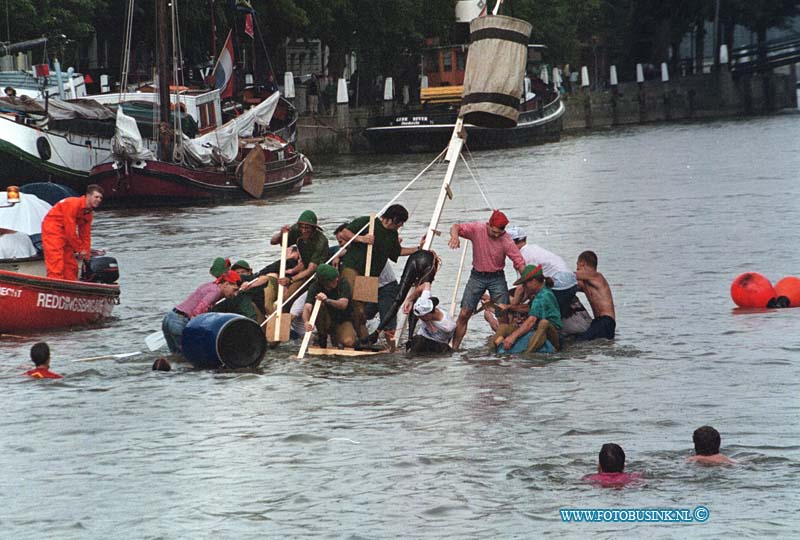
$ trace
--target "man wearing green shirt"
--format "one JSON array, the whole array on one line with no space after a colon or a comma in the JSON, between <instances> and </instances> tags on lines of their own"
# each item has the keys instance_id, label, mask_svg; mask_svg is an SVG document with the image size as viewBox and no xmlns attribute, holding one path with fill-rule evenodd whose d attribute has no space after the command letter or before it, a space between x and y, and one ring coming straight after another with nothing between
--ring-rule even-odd
<instances>
[{"instance_id":1,"label":"man wearing green shirt","mask_svg":"<svg viewBox=\"0 0 800 540\"><path fill-rule=\"evenodd\" d=\"M514 283L515 286L524 285L526 293L535 295L531 303L528 317L518 327L513 324L501 324L492 340L495 347L502 345L506 351L511 350L517 340L533 330L525 352L537 352L548 339L557 351L560 347L558 331L563 326L558 301L550 288L546 287L542 266L527 265L521 273L521 277Z\"/></svg>"},{"instance_id":2,"label":"man wearing green shirt","mask_svg":"<svg viewBox=\"0 0 800 540\"><path fill-rule=\"evenodd\" d=\"M409 215L405 207L396 203L388 208L376 221L373 235L365 231L358 235L345 254L341 259L342 277L349 285L352 291L355 285L356 277L365 275L367 246L372 243L373 247L370 276L376 277L380 274L388 259L396 262L399 256L409 255L419 250L419 245L412 248L401 248L398 232L408 219ZM365 306L365 302L353 301L353 318L357 334L361 340L367 337ZM351 221L341 233L343 241L347 242L369 223L369 216L362 216Z\"/></svg>"},{"instance_id":3,"label":"man wearing green shirt","mask_svg":"<svg viewBox=\"0 0 800 540\"><path fill-rule=\"evenodd\" d=\"M267 316L274 311L278 292L278 284L288 288L284 293L284 301L293 294L315 273L319 265L323 264L328 258L328 241L318 225L316 214L310 210L304 210L295 225L285 225L270 238L271 245L280 245L283 232L288 231L288 245L296 244L300 254L300 264L286 271L286 278L271 278L267 287L264 292L264 299ZM284 312L289 312L292 303L287 302L283 309Z\"/></svg>"},{"instance_id":4,"label":"man wearing green shirt","mask_svg":"<svg viewBox=\"0 0 800 540\"><path fill-rule=\"evenodd\" d=\"M315 324L318 332L318 339L321 347L326 347L328 335L333 337L333 345L352 348L356 344L356 335L352 320L352 295L350 286L345 280L341 278L338 271L328 264L320 264L316 271L317 280L310 285L302 315L306 332L314 331L314 327L309 323L314 303L319 300L321 303Z\"/></svg>"}]
</instances>

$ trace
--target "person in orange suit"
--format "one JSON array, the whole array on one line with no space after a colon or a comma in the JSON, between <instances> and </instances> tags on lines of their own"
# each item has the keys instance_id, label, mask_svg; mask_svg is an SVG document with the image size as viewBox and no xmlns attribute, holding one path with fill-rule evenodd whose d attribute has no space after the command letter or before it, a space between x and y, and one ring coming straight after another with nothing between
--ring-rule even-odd
<instances>
[{"instance_id":1,"label":"person in orange suit","mask_svg":"<svg viewBox=\"0 0 800 540\"><path fill-rule=\"evenodd\" d=\"M48 278L56 278L76 281L78 277L78 259L88 261L91 253L91 227L94 210L99 207L103 199L103 188L95 184L87 186L86 196L65 198L52 207L42 222L42 241Z\"/></svg>"}]
</instances>

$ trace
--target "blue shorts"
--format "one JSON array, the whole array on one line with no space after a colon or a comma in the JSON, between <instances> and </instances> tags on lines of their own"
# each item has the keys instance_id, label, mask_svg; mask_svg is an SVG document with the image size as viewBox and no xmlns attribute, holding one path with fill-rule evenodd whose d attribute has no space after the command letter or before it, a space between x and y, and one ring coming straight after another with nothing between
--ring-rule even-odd
<instances>
[{"instance_id":1,"label":"blue shorts","mask_svg":"<svg viewBox=\"0 0 800 540\"><path fill-rule=\"evenodd\" d=\"M463 294L461 304L462 309L466 308L474 312L484 292L488 291L490 295L491 300L496 303L509 303L509 294L504 272L480 272L473 269L471 273Z\"/></svg>"}]
</instances>

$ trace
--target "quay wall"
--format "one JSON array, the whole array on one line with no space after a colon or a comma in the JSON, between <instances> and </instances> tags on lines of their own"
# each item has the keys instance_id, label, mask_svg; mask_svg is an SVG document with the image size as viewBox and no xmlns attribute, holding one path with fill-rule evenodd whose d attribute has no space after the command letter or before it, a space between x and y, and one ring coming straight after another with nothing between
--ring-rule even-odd
<instances>
[{"instance_id":1,"label":"quay wall","mask_svg":"<svg viewBox=\"0 0 800 540\"><path fill-rule=\"evenodd\" d=\"M797 108L796 78L792 74L770 73L766 74L738 75L726 70L717 72L677 78L667 82L653 81L622 83L616 87L594 91L583 88L565 95L566 113L563 119L564 131L568 133L626 125L764 114L788 108ZM301 100L306 95L298 93L297 108L301 114L298 121L298 148L309 156L369 152L369 147L363 133L370 115L378 113L374 107L352 107L346 104L335 106L324 114L309 114ZM383 103L383 114L401 113L400 107L393 111L394 102Z\"/></svg>"}]
</instances>

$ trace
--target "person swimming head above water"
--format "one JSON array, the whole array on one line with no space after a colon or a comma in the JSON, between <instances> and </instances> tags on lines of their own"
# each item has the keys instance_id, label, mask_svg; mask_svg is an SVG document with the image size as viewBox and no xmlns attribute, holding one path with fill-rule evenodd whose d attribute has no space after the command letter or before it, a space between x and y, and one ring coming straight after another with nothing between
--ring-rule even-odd
<instances>
[{"instance_id":1,"label":"person swimming head above water","mask_svg":"<svg viewBox=\"0 0 800 540\"><path fill-rule=\"evenodd\" d=\"M718 431L714 428L710 426L703 426L693 431L693 439L696 455L688 458L687 461L707 465L720 465L737 463L735 461L720 453L721 437Z\"/></svg>"},{"instance_id":2,"label":"person swimming head above water","mask_svg":"<svg viewBox=\"0 0 800 540\"><path fill-rule=\"evenodd\" d=\"M614 443L607 443L602 446L599 455L598 472L603 473L622 473L624 469L626 456L622 448L618 445Z\"/></svg>"},{"instance_id":3,"label":"person swimming head above water","mask_svg":"<svg viewBox=\"0 0 800 540\"><path fill-rule=\"evenodd\" d=\"M612 443L605 443L601 448L598 459L598 473L585 476L583 480L605 487L622 487L643 477L640 473L625 473L624 470L626 457L624 451L618 444Z\"/></svg>"}]
</instances>

